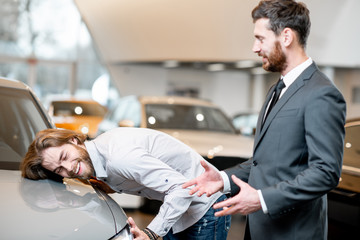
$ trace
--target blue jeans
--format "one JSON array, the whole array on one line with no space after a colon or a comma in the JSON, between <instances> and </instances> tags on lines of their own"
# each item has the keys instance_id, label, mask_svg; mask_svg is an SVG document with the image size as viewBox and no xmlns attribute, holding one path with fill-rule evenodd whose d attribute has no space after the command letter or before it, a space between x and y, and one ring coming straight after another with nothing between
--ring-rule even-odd
<instances>
[{"instance_id":1,"label":"blue jeans","mask_svg":"<svg viewBox=\"0 0 360 240\"><path fill-rule=\"evenodd\" d=\"M228 232L230 227L231 221L231 215L220 217L214 217L215 212L221 210L216 210L211 207L201 219L193 225L181 232L173 234L172 229L163 237L163 240L226 240ZM222 195L216 202L222 201L226 199L226 195Z\"/></svg>"}]
</instances>

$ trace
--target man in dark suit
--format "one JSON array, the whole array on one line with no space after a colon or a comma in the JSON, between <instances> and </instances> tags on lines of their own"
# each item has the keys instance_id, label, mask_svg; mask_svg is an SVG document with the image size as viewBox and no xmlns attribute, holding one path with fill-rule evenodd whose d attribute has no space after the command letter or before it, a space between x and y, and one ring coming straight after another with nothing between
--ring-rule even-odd
<instances>
[{"instance_id":1,"label":"man in dark suit","mask_svg":"<svg viewBox=\"0 0 360 240\"><path fill-rule=\"evenodd\" d=\"M260 1L252 12L255 41L252 50L262 57L263 68L268 71L281 73L281 80L279 90L280 96L275 97L276 85L270 89L259 115L252 158L241 164L221 172L202 163L206 171L200 176L184 184L183 188L191 186L190 194L196 193L200 196L205 194L209 196L218 191L230 193L232 198L214 205L214 208L223 208L216 215L220 216L238 213L248 216L248 228L244 237L254 239L327 239L327 193L337 186L340 176L342 163L346 106L343 96L329 79L321 72L313 61L306 55L305 48L310 26L309 11L304 4L289 0Z\"/></svg>"}]
</instances>

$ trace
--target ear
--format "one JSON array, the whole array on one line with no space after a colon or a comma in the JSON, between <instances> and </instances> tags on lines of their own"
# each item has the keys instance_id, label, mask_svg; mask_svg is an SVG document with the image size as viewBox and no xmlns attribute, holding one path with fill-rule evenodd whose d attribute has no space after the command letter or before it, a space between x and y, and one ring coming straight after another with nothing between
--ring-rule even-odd
<instances>
[{"instance_id":1,"label":"ear","mask_svg":"<svg viewBox=\"0 0 360 240\"><path fill-rule=\"evenodd\" d=\"M293 41L294 41L295 35L294 36L295 32L290 28L284 28L281 34L281 38L284 46L286 47L290 46Z\"/></svg>"},{"instance_id":2,"label":"ear","mask_svg":"<svg viewBox=\"0 0 360 240\"><path fill-rule=\"evenodd\" d=\"M77 145L79 144L79 142L77 138L73 137L70 141L70 143Z\"/></svg>"}]
</instances>

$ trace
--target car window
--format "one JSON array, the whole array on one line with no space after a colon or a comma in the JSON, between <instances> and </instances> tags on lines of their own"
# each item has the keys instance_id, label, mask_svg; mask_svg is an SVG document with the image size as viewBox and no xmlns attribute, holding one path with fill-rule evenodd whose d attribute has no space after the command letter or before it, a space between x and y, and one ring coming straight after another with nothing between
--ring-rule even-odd
<instances>
[{"instance_id":1,"label":"car window","mask_svg":"<svg viewBox=\"0 0 360 240\"><path fill-rule=\"evenodd\" d=\"M188 105L166 104L146 104L145 107L147 123L147 127L157 129L179 129L200 130L215 131L235 133L235 131L233 127L230 123L228 119L222 111L216 108L209 107Z\"/></svg>"},{"instance_id":2,"label":"car window","mask_svg":"<svg viewBox=\"0 0 360 240\"><path fill-rule=\"evenodd\" d=\"M343 160L344 164L350 166L360 168L360 137L359 139L360 133L360 125L352 125L354 126L350 126L346 127L345 143L344 154L344 158Z\"/></svg>"},{"instance_id":3,"label":"car window","mask_svg":"<svg viewBox=\"0 0 360 240\"><path fill-rule=\"evenodd\" d=\"M98 116L102 117L106 114L106 110L102 105L94 103L78 102L56 101L57 102L52 102L53 112L54 112L54 116Z\"/></svg>"},{"instance_id":4,"label":"car window","mask_svg":"<svg viewBox=\"0 0 360 240\"><path fill-rule=\"evenodd\" d=\"M22 158L26 153L28 147L34 138L37 132L41 130L49 127L46 119L44 118L29 92L25 90L12 89L6 88L0 88L0 157L0 169L8 169L19 170L19 164Z\"/></svg>"}]
</instances>

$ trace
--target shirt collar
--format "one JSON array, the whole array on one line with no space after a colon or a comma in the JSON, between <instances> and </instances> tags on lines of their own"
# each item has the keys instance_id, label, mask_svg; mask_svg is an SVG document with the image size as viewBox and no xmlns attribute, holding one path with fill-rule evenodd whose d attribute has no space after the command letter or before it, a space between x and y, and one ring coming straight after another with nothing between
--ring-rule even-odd
<instances>
[{"instance_id":1,"label":"shirt collar","mask_svg":"<svg viewBox=\"0 0 360 240\"><path fill-rule=\"evenodd\" d=\"M303 71L313 63L312 59L309 57L306 61L302 63L293 69L287 74L284 76L280 76L282 77L284 82L286 86L286 89L296 80Z\"/></svg>"},{"instance_id":2,"label":"shirt collar","mask_svg":"<svg viewBox=\"0 0 360 240\"><path fill-rule=\"evenodd\" d=\"M96 147L95 143L92 141L85 141L84 143L86 148L88 152L94 168L96 177L99 178L107 178L107 173L105 169L106 164L105 159L101 156Z\"/></svg>"}]
</instances>

